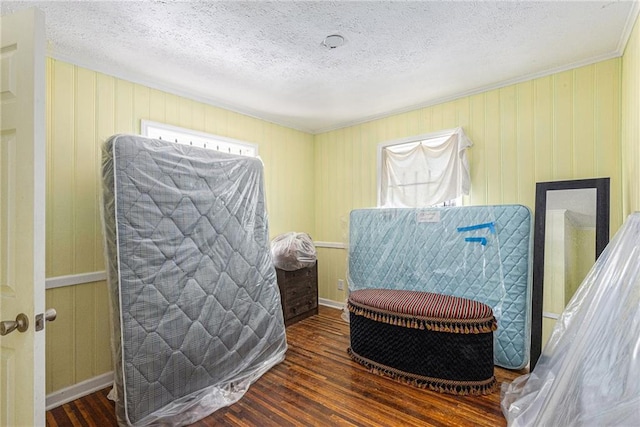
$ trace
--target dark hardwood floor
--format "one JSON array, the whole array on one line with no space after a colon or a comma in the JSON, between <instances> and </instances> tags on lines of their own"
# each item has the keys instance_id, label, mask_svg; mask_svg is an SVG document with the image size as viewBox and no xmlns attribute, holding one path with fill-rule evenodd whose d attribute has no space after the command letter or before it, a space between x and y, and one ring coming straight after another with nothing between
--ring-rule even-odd
<instances>
[{"instance_id":1,"label":"dark hardwood floor","mask_svg":"<svg viewBox=\"0 0 640 427\"><path fill-rule=\"evenodd\" d=\"M194 426L443 426L505 426L506 422L500 410L500 390L486 396L453 396L412 387L369 373L364 367L350 360L346 350L349 345L349 325L341 320L339 310L320 306L319 315L308 318L287 328L288 350L285 360L260 378L240 401L197 422ZM47 426L116 426L116 422L113 403L106 398L109 389L104 389L47 412ZM498 382L509 381L526 372L515 372L495 367Z\"/></svg>"}]
</instances>

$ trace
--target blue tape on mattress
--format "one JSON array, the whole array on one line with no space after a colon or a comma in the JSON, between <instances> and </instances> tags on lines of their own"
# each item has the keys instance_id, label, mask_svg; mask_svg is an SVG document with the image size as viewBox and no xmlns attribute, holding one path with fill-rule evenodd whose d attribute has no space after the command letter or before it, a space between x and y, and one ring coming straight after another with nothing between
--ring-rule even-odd
<instances>
[{"instance_id":1,"label":"blue tape on mattress","mask_svg":"<svg viewBox=\"0 0 640 427\"><path fill-rule=\"evenodd\" d=\"M365 209L352 211L350 217L349 270L349 290L372 288L397 289L434 292L477 300L491 306L498 321L498 329L495 334L494 360L497 365L511 369L521 369L528 363L530 346L531 298L532 223L530 209L521 205L501 205L422 209Z\"/></svg>"}]
</instances>

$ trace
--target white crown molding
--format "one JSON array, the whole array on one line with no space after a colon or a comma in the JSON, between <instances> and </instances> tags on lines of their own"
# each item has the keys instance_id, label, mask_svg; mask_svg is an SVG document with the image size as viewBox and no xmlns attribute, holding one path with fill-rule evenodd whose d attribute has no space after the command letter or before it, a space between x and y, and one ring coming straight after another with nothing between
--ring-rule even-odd
<instances>
[{"instance_id":1,"label":"white crown molding","mask_svg":"<svg viewBox=\"0 0 640 427\"><path fill-rule=\"evenodd\" d=\"M621 57L623 55L637 20L640 12L640 1L636 0L633 0L632 4L632 8L628 16L624 27L616 50Z\"/></svg>"},{"instance_id":2,"label":"white crown molding","mask_svg":"<svg viewBox=\"0 0 640 427\"><path fill-rule=\"evenodd\" d=\"M276 121L262 117L259 112L246 108L244 108L209 97L204 97L200 94L188 91L178 87L153 81L135 74L100 64L79 60L73 57L59 54L48 50L47 55L53 59L126 81L148 87L212 106L247 116L252 118L309 134L313 134L313 130L295 125L286 121Z\"/></svg>"},{"instance_id":3,"label":"white crown molding","mask_svg":"<svg viewBox=\"0 0 640 427\"><path fill-rule=\"evenodd\" d=\"M212 106L285 127L313 135L325 133L382 119L416 110L441 104L462 98L540 78L622 56L640 9L640 2L634 1L633 11L629 15L615 51L610 52L562 66L552 68L469 90L452 94L447 96L374 115L367 116L362 118L338 123L333 126L315 129L299 126L285 120L276 121L262 117L260 112L207 97L173 86L156 82L132 73L112 68L104 65L81 61L75 58L59 54L51 51L47 53L51 58L130 82L166 92Z\"/></svg>"},{"instance_id":4,"label":"white crown molding","mask_svg":"<svg viewBox=\"0 0 640 427\"><path fill-rule=\"evenodd\" d=\"M401 114L441 104L463 98L521 83L578 68L614 58L620 57L621 53L615 51L584 60L575 62L567 65L548 69L540 72L529 74L519 77L502 81L494 84L483 86L467 91L460 92L444 97L439 98L423 103L416 104L387 112L352 121L344 122L331 127L316 130L312 133L316 135L333 131L348 127L355 126Z\"/></svg>"}]
</instances>

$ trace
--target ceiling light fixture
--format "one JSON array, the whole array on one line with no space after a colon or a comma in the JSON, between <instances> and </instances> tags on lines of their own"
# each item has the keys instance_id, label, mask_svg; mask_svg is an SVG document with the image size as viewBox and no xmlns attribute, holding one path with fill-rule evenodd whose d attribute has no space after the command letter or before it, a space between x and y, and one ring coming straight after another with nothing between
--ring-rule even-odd
<instances>
[{"instance_id":1,"label":"ceiling light fixture","mask_svg":"<svg viewBox=\"0 0 640 427\"><path fill-rule=\"evenodd\" d=\"M327 36L323 41L321 44L330 49L334 49L341 46L345 43L345 40L343 36L336 34L335 34Z\"/></svg>"}]
</instances>

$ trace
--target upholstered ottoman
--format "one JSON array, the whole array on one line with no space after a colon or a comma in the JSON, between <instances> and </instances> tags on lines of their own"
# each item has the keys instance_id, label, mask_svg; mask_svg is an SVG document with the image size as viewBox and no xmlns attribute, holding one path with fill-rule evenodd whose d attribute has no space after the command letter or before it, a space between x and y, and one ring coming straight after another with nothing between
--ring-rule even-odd
<instances>
[{"instance_id":1,"label":"upholstered ottoman","mask_svg":"<svg viewBox=\"0 0 640 427\"><path fill-rule=\"evenodd\" d=\"M353 359L375 373L417 386L451 394L488 394L495 390L496 384L493 359L493 333L497 325L491 307L477 301L434 293L379 289L367 289L351 292L347 305L350 312L350 347L347 351Z\"/></svg>"}]
</instances>

